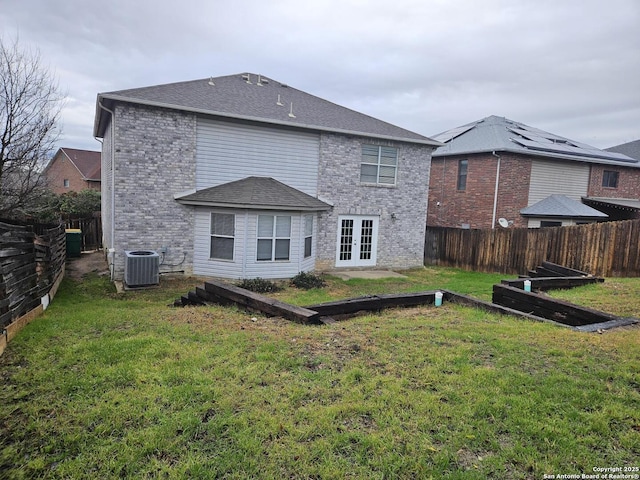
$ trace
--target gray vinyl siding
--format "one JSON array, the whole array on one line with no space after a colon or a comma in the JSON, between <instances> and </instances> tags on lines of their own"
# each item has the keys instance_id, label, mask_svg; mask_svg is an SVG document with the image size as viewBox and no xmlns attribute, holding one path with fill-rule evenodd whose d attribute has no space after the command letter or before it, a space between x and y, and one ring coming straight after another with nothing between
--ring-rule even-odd
<instances>
[{"instance_id":1,"label":"gray vinyl siding","mask_svg":"<svg viewBox=\"0 0 640 480\"><path fill-rule=\"evenodd\" d=\"M558 161L534 160L532 164L530 186L527 206L530 206L544 199L553 194L561 194L578 201L587 194L589 182L589 165L577 162L562 162Z\"/></svg>"},{"instance_id":2,"label":"gray vinyl siding","mask_svg":"<svg viewBox=\"0 0 640 480\"><path fill-rule=\"evenodd\" d=\"M196 170L196 189L198 190L238 180L250 176L262 176L274 178L290 186L313 196L317 196L319 153L319 135L314 133L294 132L281 129L231 123L199 117L197 121Z\"/></svg>"},{"instance_id":3,"label":"gray vinyl siding","mask_svg":"<svg viewBox=\"0 0 640 480\"><path fill-rule=\"evenodd\" d=\"M309 271L314 269L315 263L316 222L314 219L314 243L311 257L304 259L304 226L303 221L304 215L298 212L266 211L222 209L196 208L195 217L194 270L195 275L238 279L245 278L291 278L301 271ZM292 220L291 227L291 236L290 257L289 261L257 261L257 243L256 232L258 215L290 215ZM210 241L210 218L213 211L222 213L235 214L235 228L234 257L233 261L209 259Z\"/></svg>"}]
</instances>

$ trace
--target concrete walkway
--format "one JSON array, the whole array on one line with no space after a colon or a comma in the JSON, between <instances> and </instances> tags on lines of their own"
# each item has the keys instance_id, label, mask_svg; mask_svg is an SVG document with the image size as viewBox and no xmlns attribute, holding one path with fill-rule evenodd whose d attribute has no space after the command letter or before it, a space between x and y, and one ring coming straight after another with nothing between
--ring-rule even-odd
<instances>
[{"instance_id":1,"label":"concrete walkway","mask_svg":"<svg viewBox=\"0 0 640 480\"><path fill-rule=\"evenodd\" d=\"M406 276L393 271L381 270L348 270L342 271L331 271L325 272L329 275L337 277L343 280L347 280L355 278L368 279L398 278L406 278Z\"/></svg>"}]
</instances>

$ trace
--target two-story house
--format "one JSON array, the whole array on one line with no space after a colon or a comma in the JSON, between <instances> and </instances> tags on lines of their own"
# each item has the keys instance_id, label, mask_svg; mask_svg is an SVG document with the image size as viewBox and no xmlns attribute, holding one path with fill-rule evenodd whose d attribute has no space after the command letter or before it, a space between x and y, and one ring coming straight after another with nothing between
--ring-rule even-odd
<instances>
[{"instance_id":1,"label":"two-story house","mask_svg":"<svg viewBox=\"0 0 640 480\"><path fill-rule=\"evenodd\" d=\"M603 150L498 116L491 116L444 132L433 137L445 144L433 152L429 194L428 225L464 228L497 228L501 226L532 227L570 225L597 221L633 218L634 212L623 206L640 198L640 162L623 154Z\"/></svg>"},{"instance_id":2,"label":"two-story house","mask_svg":"<svg viewBox=\"0 0 640 480\"><path fill-rule=\"evenodd\" d=\"M48 188L56 194L68 193L73 191L77 192L86 189L101 190L101 152L69 148L59 148L55 155L50 160L43 172Z\"/></svg>"},{"instance_id":3,"label":"two-story house","mask_svg":"<svg viewBox=\"0 0 640 480\"><path fill-rule=\"evenodd\" d=\"M344 268L406 268L422 266L431 152L440 142L335 104L258 74L241 74L98 94L94 130L95 137L102 138L102 209L104 244L108 251L114 279L122 279L126 250L147 249L161 252L165 268L191 274L231 278L288 278L302 271Z\"/></svg>"}]
</instances>

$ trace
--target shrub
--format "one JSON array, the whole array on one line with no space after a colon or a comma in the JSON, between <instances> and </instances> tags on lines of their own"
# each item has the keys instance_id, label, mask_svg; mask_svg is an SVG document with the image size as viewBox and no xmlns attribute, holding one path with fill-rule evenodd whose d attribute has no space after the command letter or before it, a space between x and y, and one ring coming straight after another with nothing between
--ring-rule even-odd
<instances>
[{"instance_id":1,"label":"shrub","mask_svg":"<svg viewBox=\"0 0 640 480\"><path fill-rule=\"evenodd\" d=\"M284 288L282 286L275 282L258 277L253 279L244 279L238 283L238 287L258 293L263 293L276 292L281 290Z\"/></svg>"},{"instance_id":2,"label":"shrub","mask_svg":"<svg viewBox=\"0 0 640 480\"><path fill-rule=\"evenodd\" d=\"M313 273L301 272L291 279L291 284L298 288L307 290L315 288L321 288L327 285L322 277Z\"/></svg>"}]
</instances>

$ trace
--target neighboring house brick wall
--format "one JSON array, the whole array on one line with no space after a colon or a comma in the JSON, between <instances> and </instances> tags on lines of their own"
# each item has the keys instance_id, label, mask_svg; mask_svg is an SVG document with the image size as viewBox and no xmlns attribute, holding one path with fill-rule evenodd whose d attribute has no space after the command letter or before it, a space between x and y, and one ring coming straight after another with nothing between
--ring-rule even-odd
<instances>
[{"instance_id":1,"label":"neighboring house brick wall","mask_svg":"<svg viewBox=\"0 0 640 480\"><path fill-rule=\"evenodd\" d=\"M429 212L427 225L432 226L459 227L466 224L471 228L492 228L492 222L495 192L496 172L498 160L492 153L433 158L431 164L431 178L429 186ZM513 226L526 226L526 220L520 217L519 211L527 206L527 200L531 170L531 160L517 155L500 153L500 172L496 213L496 219L503 217L514 222ZM459 160L468 160L466 190L457 190Z\"/></svg>"},{"instance_id":2,"label":"neighboring house brick wall","mask_svg":"<svg viewBox=\"0 0 640 480\"><path fill-rule=\"evenodd\" d=\"M591 197L617 198L636 199L640 199L640 169L636 168L626 168L618 166L613 166L597 165L595 164L591 166L591 173L589 186L587 195ZM602 187L603 175L605 170L618 172L618 188Z\"/></svg>"},{"instance_id":3,"label":"neighboring house brick wall","mask_svg":"<svg viewBox=\"0 0 640 480\"><path fill-rule=\"evenodd\" d=\"M176 270L183 270L188 274L192 273L193 250L193 213L190 207L183 206L174 200L174 195L195 188L195 152L196 116L165 109L138 106L118 105L116 109L116 144L122 146L115 151L115 182L117 186L117 194L115 198L115 255L114 272L115 278L122 278L124 272L125 250L149 249L158 251L162 246L167 247L166 263L174 265Z\"/></svg>"},{"instance_id":4,"label":"neighboring house brick wall","mask_svg":"<svg viewBox=\"0 0 640 480\"><path fill-rule=\"evenodd\" d=\"M352 136L323 133L320 140L320 160L318 180L318 197L334 206L333 210L319 214L316 265L317 270L326 270L335 268L338 220L338 215L379 215L379 223L376 268L408 268L422 266L423 260L426 212L427 208L426 187L429 183L429 169L432 147L381 141ZM368 144L395 146L398 150L398 161L397 184L393 187L364 185L360 183L360 167L362 159L362 146Z\"/></svg>"},{"instance_id":5,"label":"neighboring house brick wall","mask_svg":"<svg viewBox=\"0 0 640 480\"><path fill-rule=\"evenodd\" d=\"M83 179L81 173L72 162L68 160L64 154L58 153L45 173L48 187L54 194L61 194L73 191L80 191L89 187L87 182ZM64 183L65 179L69 180L69 186L65 188Z\"/></svg>"}]
</instances>

